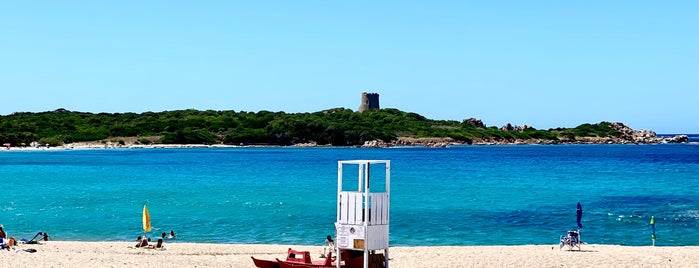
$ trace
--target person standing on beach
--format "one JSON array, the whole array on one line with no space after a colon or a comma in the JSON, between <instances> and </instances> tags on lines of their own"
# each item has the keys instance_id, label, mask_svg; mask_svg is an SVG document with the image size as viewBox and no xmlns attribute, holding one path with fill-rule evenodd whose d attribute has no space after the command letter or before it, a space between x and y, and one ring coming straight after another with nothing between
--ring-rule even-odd
<instances>
[{"instance_id":1,"label":"person standing on beach","mask_svg":"<svg viewBox=\"0 0 699 268\"><path fill-rule=\"evenodd\" d=\"M5 239L7 238L7 235L3 229L4 227L1 223L0 225L0 238Z\"/></svg>"},{"instance_id":2,"label":"person standing on beach","mask_svg":"<svg viewBox=\"0 0 699 268\"><path fill-rule=\"evenodd\" d=\"M325 241L328 247L330 248L334 248L335 246L334 242L331 235L329 235L327 236Z\"/></svg>"},{"instance_id":3,"label":"person standing on beach","mask_svg":"<svg viewBox=\"0 0 699 268\"><path fill-rule=\"evenodd\" d=\"M325 244L326 242L326 247L323 248L323 254L320 256L323 258L328 255L326 255L326 253L330 254L329 253L334 251L335 249L335 245L331 235L329 235L326 237Z\"/></svg>"}]
</instances>

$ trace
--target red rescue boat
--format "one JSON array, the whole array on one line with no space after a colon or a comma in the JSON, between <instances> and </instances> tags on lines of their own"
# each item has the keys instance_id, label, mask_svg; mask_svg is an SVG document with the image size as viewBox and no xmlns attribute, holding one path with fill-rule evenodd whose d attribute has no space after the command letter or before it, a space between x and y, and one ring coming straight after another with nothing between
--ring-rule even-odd
<instances>
[{"instance_id":1,"label":"red rescue boat","mask_svg":"<svg viewBox=\"0 0 699 268\"><path fill-rule=\"evenodd\" d=\"M288 250L286 260L281 260L277 259L273 260L262 260L251 257L256 267L263 268L327 268L336 267L336 257L332 256L332 252L329 253L326 258L321 258L318 260L311 260L311 256L309 251L299 251L289 248ZM362 252L356 251L343 251L342 255L340 268L362 268L364 260ZM385 258L383 254L378 253L374 254L373 253L369 255L369 268L385 268Z\"/></svg>"},{"instance_id":2,"label":"red rescue boat","mask_svg":"<svg viewBox=\"0 0 699 268\"><path fill-rule=\"evenodd\" d=\"M319 260L311 260L311 256L309 251L299 251L289 248L287 254L286 260L281 260L277 259L273 260L265 260L257 259L251 256L252 259L256 267L263 268L296 268L300 267L305 268L324 268L337 267L333 260L336 259L331 256L331 252L326 258ZM341 267L345 267L343 264Z\"/></svg>"}]
</instances>

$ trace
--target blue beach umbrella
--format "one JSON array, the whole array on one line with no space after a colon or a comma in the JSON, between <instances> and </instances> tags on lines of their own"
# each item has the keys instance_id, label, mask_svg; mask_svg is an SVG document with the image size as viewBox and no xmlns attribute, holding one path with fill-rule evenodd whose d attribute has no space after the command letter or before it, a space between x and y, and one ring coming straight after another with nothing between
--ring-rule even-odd
<instances>
[{"instance_id":1,"label":"blue beach umbrella","mask_svg":"<svg viewBox=\"0 0 699 268\"><path fill-rule=\"evenodd\" d=\"M577 204L576 214L577 222L578 229L582 229L581 218L582 220L582 207L579 201Z\"/></svg>"}]
</instances>

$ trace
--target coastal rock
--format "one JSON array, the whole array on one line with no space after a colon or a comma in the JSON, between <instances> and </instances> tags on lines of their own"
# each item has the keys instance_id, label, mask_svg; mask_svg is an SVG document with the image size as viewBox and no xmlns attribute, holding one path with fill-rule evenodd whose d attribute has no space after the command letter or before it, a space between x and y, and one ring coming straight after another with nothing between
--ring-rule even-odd
<instances>
[{"instance_id":1,"label":"coastal rock","mask_svg":"<svg viewBox=\"0 0 699 268\"><path fill-rule=\"evenodd\" d=\"M689 141L689 137L686 135L675 135L677 136L663 138L663 143L688 143Z\"/></svg>"},{"instance_id":2,"label":"coastal rock","mask_svg":"<svg viewBox=\"0 0 699 268\"><path fill-rule=\"evenodd\" d=\"M534 129L533 127L528 125L518 126L514 126L509 123L508 123L502 127L501 130L504 131L517 131L519 132L524 131L528 129Z\"/></svg>"},{"instance_id":3,"label":"coastal rock","mask_svg":"<svg viewBox=\"0 0 699 268\"><path fill-rule=\"evenodd\" d=\"M391 147L400 146L418 146L436 148L441 148L446 147L450 145L462 145L465 143L455 141L454 139L448 137L442 138L421 138L403 137L399 137L398 139L386 145Z\"/></svg>"},{"instance_id":4,"label":"coastal rock","mask_svg":"<svg viewBox=\"0 0 699 268\"><path fill-rule=\"evenodd\" d=\"M388 143L385 142L381 140L367 140L369 141L365 141L363 145L360 147L365 148L384 148L389 147Z\"/></svg>"},{"instance_id":5,"label":"coastal rock","mask_svg":"<svg viewBox=\"0 0 699 268\"><path fill-rule=\"evenodd\" d=\"M639 131L634 131L632 135L635 142L639 142L643 143L648 142L655 142L658 138L656 133L652 131L648 130L637 130Z\"/></svg>"},{"instance_id":6,"label":"coastal rock","mask_svg":"<svg viewBox=\"0 0 699 268\"><path fill-rule=\"evenodd\" d=\"M305 142L293 143L293 146L300 147L316 147L318 146L317 142L313 141L307 141L309 142Z\"/></svg>"},{"instance_id":7,"label":"coastal rock","mask_svg":"<svg viewBox=\"0 0 699 268\"><path fill-rule=\"evenodd\" d=\"M617 131L622 134L616 139L612 139L610 143L632 143L647 144L658 143L662 142L662 138L658 137L656 133L652 131L648 130L634 130L622 123L616 122L610 124L610 128L611 128Z\"/></svg>"},{"instance_id":8,"label":"coastal rock","mask_svg":"<svg viewBox=\"0 0 699 268\"><path fill-rule=\"evenodd\" d=\"M470 118L462 121L462 123L473 127L480 128L486 128L486 126L480 119Z\"/></svg>"},{"instance_id":9,"label":"coastal rock","mask_svg":"<svg viewBox=\"0 0 699 268\"><path fill-rule=\"evenodd\" d=\"M527 125L522 125L524 126L515 126L514 129L516 131L524 131L528 129L535 129L531 126Z\"/></svg>"}]
</instances>

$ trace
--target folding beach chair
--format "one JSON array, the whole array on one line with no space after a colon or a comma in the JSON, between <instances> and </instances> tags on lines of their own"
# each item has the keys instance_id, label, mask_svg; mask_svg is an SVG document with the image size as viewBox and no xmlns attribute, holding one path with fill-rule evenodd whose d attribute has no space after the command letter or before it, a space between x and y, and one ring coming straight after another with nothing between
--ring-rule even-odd
<instances>
[{"instance_id":1,"label":"folding beach chair","mask_svg":"<svg viewBox=\"0 0 699 268\"><path fill-rule=\"evenodd\" d=\"M562 247L567 246L569 250L573 250L573 248L577 247L580 252L581 248L581 245L580 232L575 230L569 230L566 235L562 235L560 238L560 242L559 249L564 248Z\"/></svg>"},{"instance_id":2,"label":"folding beach chair","mask_svg":"<svg viewBox=\"0 0 699 268\"><path fill-rule=\"evenodd\" d=\"M24 242L27 244L39 244L39 241L42 240L47 241L48 239L48 234L44 232L38 232L31 240L27 241Z\"/></svg>"}]
</instances>

